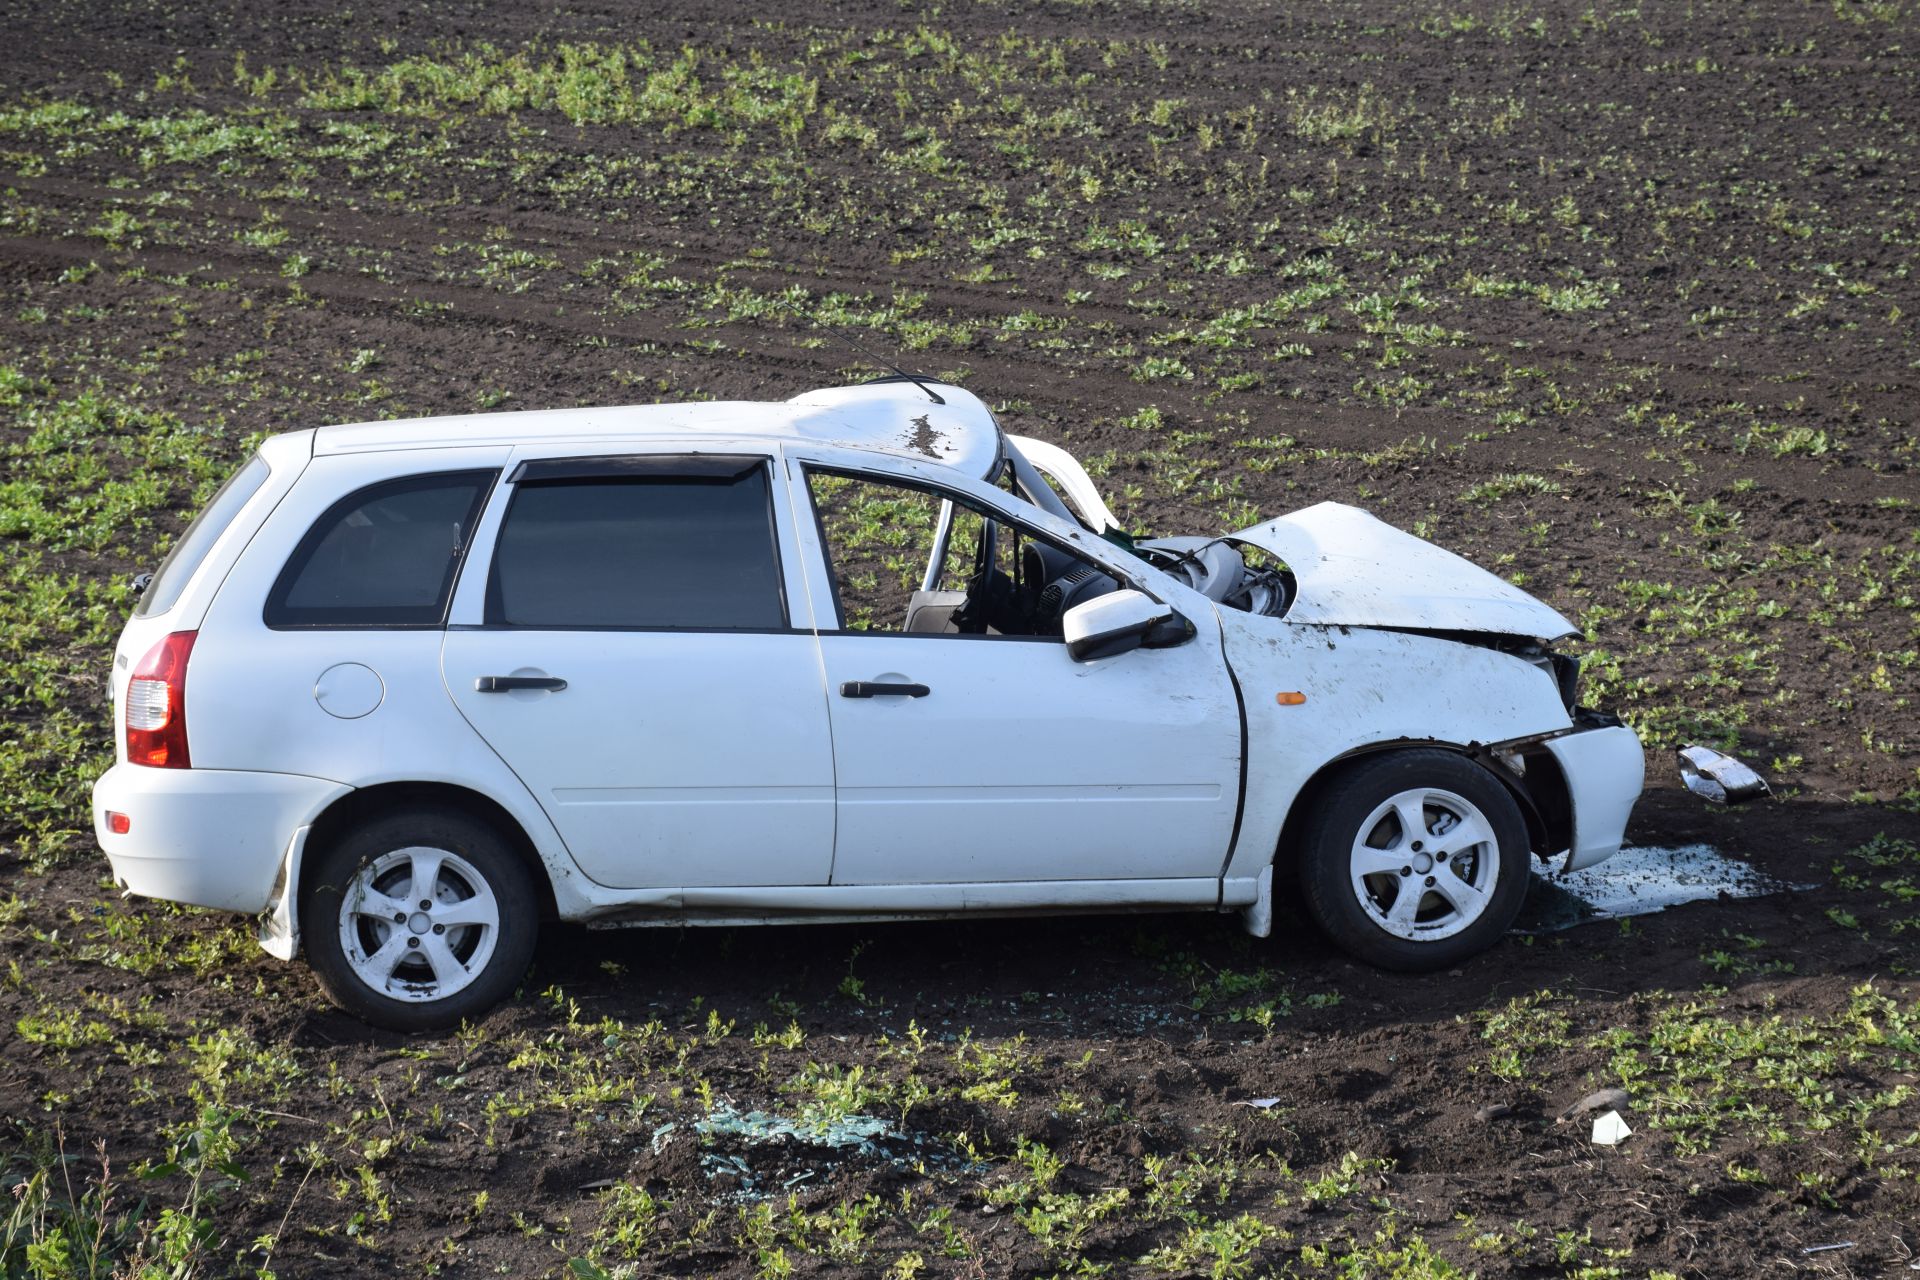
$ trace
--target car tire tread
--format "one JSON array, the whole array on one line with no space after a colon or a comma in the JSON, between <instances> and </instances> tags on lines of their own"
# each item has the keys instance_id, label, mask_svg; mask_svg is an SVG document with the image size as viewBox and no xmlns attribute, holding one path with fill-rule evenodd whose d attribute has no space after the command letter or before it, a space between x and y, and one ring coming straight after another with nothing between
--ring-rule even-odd
<instances>
[{"instance_id":1,"label":"car tire tread","mask_svg":"<svg viewBox=\"0 0 1920 1280\"><path fill-rule=\"evenodd\" d=\"M1308 913L1333 943L1356 958L1383 969L1407 972L1431 971L1454 965L1492 946L1510 928L1525 900L1530 876L1530 853L1525 822L1516 802L1497 778L1466 756L1448 750L1419 748L1367 756L1340 771L1314 798L1298 844L1300 885ZM1356 900L1349 877L1351 850L1360 825L1379 802L1405 788L1428 786L1454 791L1480 808L1495 829L1500 867L1492 901L1479 919L1452 937L1423 942L1396 937L1373 923Z\"/></svg>"},{"instance_id":2,"label":"car tire tread","mask_svg":"<svg viewBox=\"0 0 1920 1280\"><path fill-rule=\"evenodd\" d=\"M513 993L530 966L539 925L538 900L531 875L521 858L493 826L457 809L417 808L392 812L357 825L321 851L307 878L300 909L308 962L325 994L339 1007L375 1026L407 1032L445 1029L479 1017ZM415 1003L393 999L369 988L352 970L339 940L338 903L360 867L388 851L415 845L447 849L460 855L488 880L500 909L499 934L486 968L468 986L443 1000Z\"/></svg>"}]
</instances>

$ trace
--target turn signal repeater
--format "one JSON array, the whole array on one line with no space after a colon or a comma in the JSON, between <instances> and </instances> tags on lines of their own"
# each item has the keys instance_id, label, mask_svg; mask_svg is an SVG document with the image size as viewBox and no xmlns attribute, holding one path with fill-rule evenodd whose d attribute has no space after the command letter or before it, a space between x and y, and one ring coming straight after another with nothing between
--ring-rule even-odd
<instances>
[{"instance_id":1,"label":"turn signal repeater","mask_svg":"<svg viewBox=\"0 0 1920 1280\"><path fill-rule=\"evenodd\" d=\"M1306 704L1307 698L1303 692L1295 691L1284 691L1276 694L1276 704L1283 706L1294 706Z\"/></svg>"},{"instance_id":2,"label":"turn signal repeater","mask_svg":"<svg viewBox=\"0 0 1920 1280\"><path fill-rule=\"evenodd\" d=\"M127 756L131 763L151 767L190 768L185 697L187 665L198 632L173 632L152 647L135 668L129 680L124 699Z\"/></svg>"}]
</instances>

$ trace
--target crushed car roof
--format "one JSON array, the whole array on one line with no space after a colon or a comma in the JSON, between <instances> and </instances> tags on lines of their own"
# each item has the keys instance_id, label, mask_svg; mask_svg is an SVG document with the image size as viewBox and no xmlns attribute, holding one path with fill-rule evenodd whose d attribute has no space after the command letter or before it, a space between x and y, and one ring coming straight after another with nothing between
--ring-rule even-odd
<instances>
[{"instance_id":1,"label":"crushed car roof","mask_svg":"<svg viewBox=\"0 0 1920 1280\"><path fill-rule=\"evenodd\" d=\"M854 386L814 390L781 402L700 402L455 415L321 427L314 433L314 455L489 444L611 443L625 441L692 440L706 435L732 442L757 439L836 445L943 463L976 478L995 474L1005 454L1000 430L987 406L968 390L934 383L945 404L935 404L924 389L907 380L888 379Z\"/></svg>"}]
</instances>

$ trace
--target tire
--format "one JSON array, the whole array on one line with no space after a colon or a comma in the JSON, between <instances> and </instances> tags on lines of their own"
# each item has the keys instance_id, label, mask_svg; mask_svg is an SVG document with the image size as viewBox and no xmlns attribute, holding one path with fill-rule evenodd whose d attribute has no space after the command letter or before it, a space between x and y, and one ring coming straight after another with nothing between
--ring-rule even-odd
<instances>
[{"instance_id":1,"label":"tire","mask_svg":"<svg viewBox=\"0 0 1920 1280\"><path fill-rule=\"evenodd\" d=\"M1322 790L1303 828L1299 867L1306 908L1333 943L1360 960L1392 971L1428 971L1453 965L1492 946L1512 924L1526 896L1530 871L1529 843L1522 813L1501 782L1467 757L1443 750L1413 749L1367 757L1341 772Z\"/></svg>"},{"instance_id":2,"label":"tire","mask_svg":"<svg viewBox=\"0 0 1920 1280\"><path fill-rule=\"evenodd\" d=\"M354 828L320 852L301 899L301 921L310 965L324 991L339 1007L373 1025L398 1031L436 1031L478 1017L512 993L530 965L539 923L535 885L523 861L493 827L455 809L422 808L383 815ZM431 877L432 893L414 890L415 880Z\"/></svg>"}]
</instances>

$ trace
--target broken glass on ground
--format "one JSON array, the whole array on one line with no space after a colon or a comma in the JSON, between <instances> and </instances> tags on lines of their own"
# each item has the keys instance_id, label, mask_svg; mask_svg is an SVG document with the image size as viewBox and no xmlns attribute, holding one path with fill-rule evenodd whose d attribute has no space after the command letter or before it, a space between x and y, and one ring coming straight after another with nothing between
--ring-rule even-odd
<instances>
[{"instance_id":1,"label":"broken glass on ground","mask_svg":"<svg viewBox=\"0 0 1920 1280\"><path fill-rule=\"evenodd\" d=\"M766 1111L740 1111L720 1101L701 1119L689 1125L667 1124L655 1130L648 1145L656 1156L674 1141L690 1139L698 1144L700 1170L719 1192L738 1200L756 1200L781 1193L845 1165L920 1171L931 1169L962 1171L970 1166L950 1146L928 1136L910 1133L879 1117L851 1114L826 1117L788 1116Z\"/></svg>"},{"instance_id":2,"label":"broken glass on ground","mask_svg":"<svg viewBox=\"0 0 1920 1280\"><path fill-rule=\"evenodd\" d=\"M1617 855L1590 869L1571 873L1535 874L1527 902L1513 928L1516 933L1540 933L1556 931L1590 921L1649 914L1693 901L1750 898L1808 887L1778 880L1703 843L1674 847L1652 846L1623 848Z\"/></svg>"}]
</instances>

